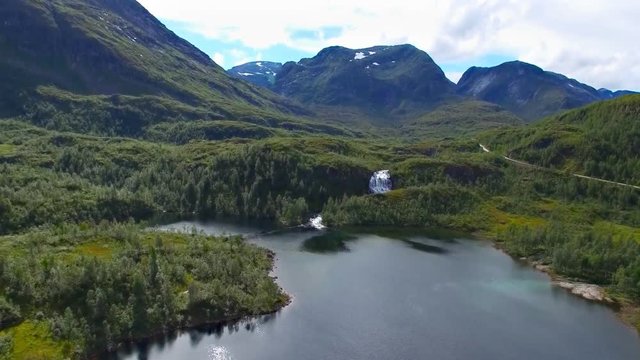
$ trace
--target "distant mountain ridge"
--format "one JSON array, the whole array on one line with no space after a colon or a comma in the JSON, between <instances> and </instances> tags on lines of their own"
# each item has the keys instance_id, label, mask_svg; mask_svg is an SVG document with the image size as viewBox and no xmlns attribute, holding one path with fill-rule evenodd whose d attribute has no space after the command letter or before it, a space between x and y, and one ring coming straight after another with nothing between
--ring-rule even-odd
<instances>
[{"instance_id":1,"label":"distant mountain ridge","mask_svg":"<svg viewBox=\"0 0 640 360\"><path fill-rule=\"evenodd\" d=\"M231 76L245 80L256 85L268 88L272 88L275 83L276 74L280 72L284 64L278 62L260 61L255 61L236 66L227 71Z\"/></svg>"},{"instance_id":2,"label":"distant mountain ridge","mask_svg":"<svg viewBox=\"0 0 640 360\"><path fill-rule=\"evenodd\" d=\"M409 109L431 109L440 104L451 101L460 101L464 98L483 101L498 105L530 122L562 111L580 107L591 103L637 93L629 90L614 91L595 88L563 75L544 70L537 66L519 61L507 62L494 67L472 67L465 72L456 85L447 80L439 66L424 52L410 45L378 46L362 49L350 49L336 46L323 49L315 57L285 64L276 63L265 76L264 69L256 68L256 61L229 69L230 74L260 86L266 87L282 95L294 98L306 104L318 104L332 106L350 106L402 116Z\"/></svg>"},{"instance_id":3,"label":"distant mountain ridge","mask_svg":"<svg viewBox=\"0 0 640 360\"><path fill-rule=\"evenodd\" d=\"M613 91L605 88L600 88L602 89L598 89L598 93L599 93L601 98L604 99L613 99L619 97L628 95L639 94L639 93L634 91L624 90Z\"/></svg>"},{"instance_id":4,"label":"distant mountain ridge","mask_svg":"<svg viewBox=\"0 0 640 360\"><path fill-rule=\"evenodd\" d=\"M493 67L486 68L472 67L464 73L457 85L458 94L497 104L509 110L523 118L531 121L566 110L580 107L598 101L613 98L630 92L612 92L608 90L598 91L592 87L560 74L546 71L534 65L519 61L512 61Z\"/></svg>"},{"instance_id":5,"label":"distant mountain ridge","mask_svg":"<svg viewBox=\"0 0 640 360\"><path fill-rule=\"evenodd\" d=\"M400 114L413 109L422 109L431 107L455 95L455 84L448 80L442 70L428 54L410 45L399 45L395 46L379 46L361 49L352 49L336 46L324 49L312 58L303 59L298 62L285 63L275 77L275 83L271 88L279 94L296 99L304 104L355 107L369 111L381 112L387 114ZM247 76L247 81L253 81L252 76Z\"/></svg>"}]
</instances>

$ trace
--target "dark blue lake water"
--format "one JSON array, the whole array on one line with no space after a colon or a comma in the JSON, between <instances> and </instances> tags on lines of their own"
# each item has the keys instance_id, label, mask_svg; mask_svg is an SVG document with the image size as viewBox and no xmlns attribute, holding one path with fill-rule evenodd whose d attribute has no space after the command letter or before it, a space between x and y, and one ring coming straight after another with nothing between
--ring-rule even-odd
<instances>
[{"instance_id":1,"label":"dark blue lake water","mask_svg":"<svg viewBox=\"0 0 640 360\"><path fill-rule=\"evenodd\" d=\"M277 255L275 274L279 283L293 298L293 302L278 313L209 332L188 331L170 339L120 354L122 359L207 359L232 360L377 359L494 360L498 359L539 360L640 360L640 339L632 329L624 325L609 308L581 300L553 286L548 277L514 261L486 242L438 233L427 234L354 230L346 234L292 231L250 237L250 241L275 251ZM263 230L256 227L214 222L184 222L167 226L171 228L195 227L211 234L254 234Z\"/></svg>"}]
</instances>

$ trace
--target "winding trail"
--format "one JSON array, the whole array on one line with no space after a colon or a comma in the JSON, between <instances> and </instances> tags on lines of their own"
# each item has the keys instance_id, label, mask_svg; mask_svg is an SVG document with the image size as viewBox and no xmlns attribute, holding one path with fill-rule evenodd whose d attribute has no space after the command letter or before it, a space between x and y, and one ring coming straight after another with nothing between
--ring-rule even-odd
<instances>
[{"instance_id":1,"label":"winding trail","mask_svg":"<svg viewBox=\"0 0 640 360\"><path fill-rule=\"evenodd\" d=\"M610 184L634 189L636 190L640 190L640 186L624 183L616 182L599 178L584 175L573 173L569 175L576 177L589 180ZM502 158L510 162L523 166L540 170L553 172L556 173L561 174L562 172L554 169L543 167L518 160L503 155ZM482 150L487 153L492 153L484 144L479 144Z\"/></svg>"}]
</instances>

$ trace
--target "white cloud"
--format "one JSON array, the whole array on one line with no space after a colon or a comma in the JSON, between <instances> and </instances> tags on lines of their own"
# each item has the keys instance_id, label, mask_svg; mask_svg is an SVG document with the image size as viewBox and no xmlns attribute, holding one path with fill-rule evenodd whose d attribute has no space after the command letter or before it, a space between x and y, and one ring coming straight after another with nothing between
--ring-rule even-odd
<instances>
[{"instance_id":1,"label":"white cloud","mask_svg":"<svg viewBox=\"0 0 640 360\"><path fill-rule=\"evenodd\" d=\"M640 31L640 2L625 0L599 0L581 1L573 0L443 0L371 0L364 2L353 0L329 0L310 2L291 0L216 2L197 0L138 0L159 18L184 22L194 31L205 36L225 41L238 41L256 51L280 44L315 53L328 45L340 45L357 48L381 44L410 43L428 52L436 61L463 62L488 54L507 54L524 61L532 62L548 70L559 72L596 86L640 89L640 51L636 38ZM320 36L316 39L295 38L295 31L303 29L321 32L325 27L340 27L343 31L335 38Z\"/></svg>"},{"instance_id":2,"label":"white cloud","mask_svg":"<svg viewBox=\"0 0 640 360\"><path fill-rule=\"evenodd\" d=\"M225 59L224 55L218 52L217 52L213 54L212 59L215 60L213 61L219 65L219 66L224 67L224 63Z\"/></svg>"},{"instance_id":3,"label":"white cloud","mask_svg":"<svg viewBox=\"0 0 640 360\"><path fill-rule=\"evenodd\" d=\"M248 62L259 61L263 60L263 56L260 52L252 54L246 51L239 49L231 49L227 51L227 56L231 59L229 63L231 66L235 66L247 63Z\"/></svg>"}]
</instances>

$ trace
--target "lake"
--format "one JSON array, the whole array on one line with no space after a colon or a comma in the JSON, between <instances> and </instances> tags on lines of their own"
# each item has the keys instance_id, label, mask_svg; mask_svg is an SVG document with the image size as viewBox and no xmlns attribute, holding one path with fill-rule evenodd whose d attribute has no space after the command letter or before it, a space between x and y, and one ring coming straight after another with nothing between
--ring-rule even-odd
<instances>
[{"instance_id":1,"label":"lake","mask_svg":"<svg viewBox=\"0 0 640 360\"><path fill-rule=\"evenodd\" d=\"M356 229L340 233L297 230L259 234L264 228L220 222L181 222L163 227L167 229L196 228L211 234L244 234L252 242L275 251L277 260L274 272L278 282L293 299L291 304L276 314L206 331L188 331L168 339L120 353L120 359L194 359L235 360L271 359L285 360L322 359L377 359L494 360L498 359L569 360L640 359L640 339L633 329L623 324L609 308L580 299L552 285L548 276L516 262L484 241L474 240L464 236L439 232Z\"/></svg>"}]
</instances>

